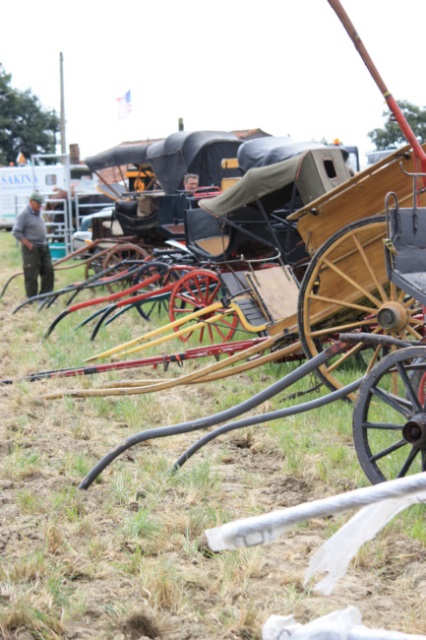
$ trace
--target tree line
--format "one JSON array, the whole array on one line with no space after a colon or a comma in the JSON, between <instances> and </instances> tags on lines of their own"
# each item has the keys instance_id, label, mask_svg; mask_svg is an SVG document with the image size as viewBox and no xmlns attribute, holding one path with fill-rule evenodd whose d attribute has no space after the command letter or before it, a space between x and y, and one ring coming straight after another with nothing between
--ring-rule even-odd
<instances>
[{"instance_id":1,"label":"tree line","mask_svg":"<svg viewBox=\"0 0 426 640\"><path fill-rule=\"evenodd\" d=\"M30 158L32 154L53 154L56 150L57 134L59 130L60 121L54 110L43 109L37 96L33 95L30 89L22 91L13 88L11 82L12 77L5 70L0 62L0 165L7 165L15 163L19 154L23 153L26 158Z\"/></svg>"},{"instance_id":2,"label":"tree line","mask_svg":"<svg viewBox=\"0 0 426 640\"><path fill-rule=\"evenodd\" d=\"M0 166L14 163L21 152L28 159L34 154L54 154L56 150L57 136L60 129L60 121L54 110L43 109L37 96L33 95L30 89L22 91L13 88L11 82L12 78L0 62ZM392 114L388 111L383 113L385 120L383 128L375 128L367 134L371 139L377 150L390 149L395 149L404 144L406 140ZM426 107L419 107L405 100L399 102L400 107L414 133L422 143L426 140Z\"/></svg>"}]
</instances>

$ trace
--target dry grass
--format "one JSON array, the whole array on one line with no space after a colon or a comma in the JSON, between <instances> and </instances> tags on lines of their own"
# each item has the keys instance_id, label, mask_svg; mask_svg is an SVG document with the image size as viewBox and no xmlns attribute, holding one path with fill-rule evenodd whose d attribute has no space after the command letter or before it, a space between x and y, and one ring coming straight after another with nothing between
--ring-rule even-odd
<instances>
[{"instance_id":1,"label":"dry grass","mask_svg":"<svg viewBox=\"0 0 426 640\"><path fill-rule=\"evenodd\" d=\"M261 638L261 625L270 614L294 615L303 622L352 603L359 607L367 625L420 634L425 628L424 511L405 515L364 548L333 595L326 599L301 585L310 554L344 521L344 517L314 521L293 531L273 545L220 554L210 553L203 542L203 530L231 520L281 508L365 484L350 439L351 407L342 403L329 409L231 433L208 444L175 475L169 475L173 463L200 434L193 433L148 441L126 452L110 465L87 492L77 490L78 484L99 459L126 437L156 426L175 424L222 410L262 389L293 365L272 365L228 381L174 389L157 395L47 400L42 397L56 389L90 388L111 380L168 377L181 370L144 369L76 378L20 382L0 388L2 411L0 422L0 502L3 522L0 531L0 637L7 639L134 640L141 638L232 640ZM145 332L149 324L130 314L101 331L93 344L85 327L73 329L84 313L60 323L49 340L42 339L47 326L63 306L63 300L37 314L35 306L11 313L22 297L22 279L14 280L0 304L3 339L0 344L1 377L20 378L31 371L80 365L88 356ZM0 233L0 251L9 258L0 264L0 283L20 267L20 259L10 235ZM277 398L257 410L261 412L284 406ZM81 273L63 272L58 283L80 278ZM174 344L169 350L182 350L182 344ZM194 361L185 370L198 366Z\"/></svg>"}]
</instances>

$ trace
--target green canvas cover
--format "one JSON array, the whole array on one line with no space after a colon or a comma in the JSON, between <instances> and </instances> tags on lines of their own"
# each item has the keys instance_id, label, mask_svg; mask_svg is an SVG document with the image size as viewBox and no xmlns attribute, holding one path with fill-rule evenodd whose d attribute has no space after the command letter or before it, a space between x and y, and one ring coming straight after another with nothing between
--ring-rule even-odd
<instances>
[{"instance_id":1,"label":"green canvas cover","mask_svg":"<svg viewBox=\"0 0 426 640\"><path fill-rule=\"evenodd\" d=\"M305 206L325 193L353 177L352 176L350 169L346 163L342 151L339 149L326 148L328 149L320 149L304 154L301 164L299 173L296 179L296 185Z\"/></svg>"},{"instance_id":2,"label":"green canvas cover","mask_svg":"<svg viewBox=\"0 0 426 640\"><path fill-rule=\"evenodd\" d=\"M210 213L218 217L223 216L241 207L254 202L264 196L295 182L298 190L305 204L337 186L351 177L350 171L346 165L340 149L328 148L311 150L279 163L263 167L250 169L237 183L217 197L199 200L199 206Z\"/></svg>"}]
</instances>

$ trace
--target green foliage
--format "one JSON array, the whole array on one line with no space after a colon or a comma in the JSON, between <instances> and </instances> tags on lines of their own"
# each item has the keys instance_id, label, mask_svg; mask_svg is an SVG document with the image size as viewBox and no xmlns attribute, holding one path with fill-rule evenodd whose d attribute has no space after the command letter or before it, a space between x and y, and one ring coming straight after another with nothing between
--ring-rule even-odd
<instances>
[{"instance_id":1,"label":"green foliage","mask_svg":"<svg viewBox=\"0 0 426 640\"><path fill-rule=\"evenodd\" d=\"M30 89L20 91L12 88L11 83L12 76L6 72L2 64L0 62L0 164L8 164L15 161L20 151L28 158L33 154L54 153L56 144L56 134L59 130L59 120L54 111L43 110L38 98L31 93Z\"/></svg>"},{"instance_id":2,"label":"green foliage","mask_svg":"<svg viewBox=\"0 0 426 640\"><path fill-rule=\"evenodd\" d=\"M391 112L387 111L382 114L387 119L383 128L376 128L369 132L368 135L378 150L397 148L407 142L394 116ZM398 104L401 110L415 135L422 142L426 140L426 107L419 107L407 101L400 101Z\"/></svg>"}]
</instances>

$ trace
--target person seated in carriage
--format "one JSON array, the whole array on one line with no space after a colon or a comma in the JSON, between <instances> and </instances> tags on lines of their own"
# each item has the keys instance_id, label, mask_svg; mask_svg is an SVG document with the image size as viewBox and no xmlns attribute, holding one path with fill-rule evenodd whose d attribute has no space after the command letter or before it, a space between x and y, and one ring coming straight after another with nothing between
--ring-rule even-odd
<instances>
[{"instance_id":1,"label":"person seated in carriage","mask_svg":"<svg viewBox=\"0 0 426 640\"><path fill-rule=\"evenodd\" d=\"M187 173L184 177L183 183L185 192L192 194L196 191L199 186L199 175L194 173Z\"/></svg>"}]
</instances>

